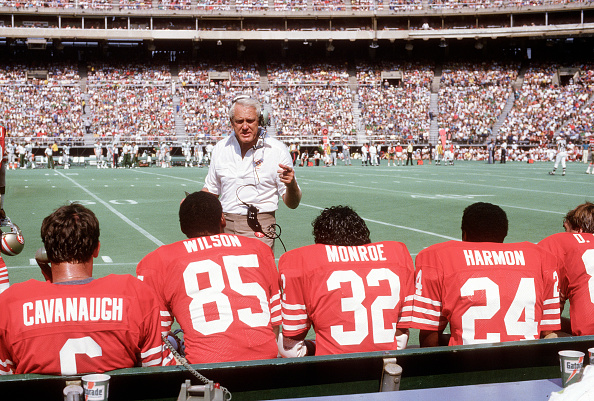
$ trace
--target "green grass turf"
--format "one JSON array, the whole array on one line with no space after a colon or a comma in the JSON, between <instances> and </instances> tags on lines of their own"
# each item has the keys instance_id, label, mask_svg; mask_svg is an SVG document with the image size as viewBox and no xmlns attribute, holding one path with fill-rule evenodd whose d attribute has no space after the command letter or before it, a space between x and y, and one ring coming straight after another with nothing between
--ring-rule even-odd
<instances>
[{"instance_id":1,"label":"green grass turf","mask_svg":"<svg viewBox=\"0 0 594 401\"><path fill-rule=\"evenodd\" d=\"M413 257L424 248L435 243L460 238L460 223L463 209L471 203L482 201L498 204L507 212L510 224L506 242L530 241L536 242L549 235L562 230L562 219L566 212L586 200L594 201L594 175L585 175L586 165L582 163L569 163L566 177L560 175L548 176L553 163L538 163L531 165L517 162L489 165L482 162L458 162L453 166L433 165L388 167L385 161L378 167L362 167L358 160L351 166L297 168L297 177L304 194L299 209L290 210L281 204L276 218L282 229L281 238L288 250L312 243L311 222L322 208L340 204L352 206L367 222L373 241L396 240L406 244ZM19 256L2 256L9 267L9 276L12 283L24 281L30 278L43 279L33 257L41 243L39 232L42 219L57 207L70 201L78 201L88 206L96 213L101 225L101 255L95 262L94 276L98 277L113 273L133 273L139 260L159 245L185 239L179 228L178 208L185 191L192 192L202 188L207 169L177 167L173 168L105 169L75 167L68 170L8 170L5 211L22 230L26 241L25 249ZM277 259L283 252L283 246L277 241L275 252Z\"/></svg>"}]
</instances>

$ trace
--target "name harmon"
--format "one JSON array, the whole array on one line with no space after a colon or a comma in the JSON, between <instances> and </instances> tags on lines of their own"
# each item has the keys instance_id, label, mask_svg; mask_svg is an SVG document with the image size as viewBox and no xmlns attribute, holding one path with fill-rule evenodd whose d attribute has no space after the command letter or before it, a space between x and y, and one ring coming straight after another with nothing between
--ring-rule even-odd
<instances>
[{"instance_id":1,"label":"name harmon","mask_svg":"<svg viewBox=\"0 0 594 401\"><path fill-rule=\"evenodd\" d=\"M463 251L467 266L486 265L525 265L525 261L523 251L499 251L477 250L463 250Z\"/></svg>"},{"instance_id":2,"label":"name harmon","mask_svg":"<svg viewBox=\"0 0 594 401\"><path fill-rule=\"evenodd\" d=\"M33 302L25 302L23 305L23 322L25 326L73 321L86 322L109 321L122 321L123 309L123 298L91 298L81 297L79 298L61 298L41 300L37 300Z\"/></svg>"}]
</instances>

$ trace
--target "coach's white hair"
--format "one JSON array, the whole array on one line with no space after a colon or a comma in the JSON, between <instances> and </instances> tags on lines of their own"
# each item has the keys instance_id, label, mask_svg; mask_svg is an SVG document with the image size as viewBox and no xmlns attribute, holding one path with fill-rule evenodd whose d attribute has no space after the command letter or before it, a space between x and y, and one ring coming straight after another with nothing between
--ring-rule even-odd
<instances>
[{"instance_id":1,"label":"coach's white hair","mask_svg":"<svg viewBox=\"0 0 594 401\"><path fill-rule=\"evenodd\" d=\"M239 95L235 97L229 110L229 117L232 122L234 118L235 106L239 104L244 107L251 108L255 108L256 112L258 120L259 120L261 116L262 108L261 103L257 100L247 95Z\"/></svg>"}]
</instances>

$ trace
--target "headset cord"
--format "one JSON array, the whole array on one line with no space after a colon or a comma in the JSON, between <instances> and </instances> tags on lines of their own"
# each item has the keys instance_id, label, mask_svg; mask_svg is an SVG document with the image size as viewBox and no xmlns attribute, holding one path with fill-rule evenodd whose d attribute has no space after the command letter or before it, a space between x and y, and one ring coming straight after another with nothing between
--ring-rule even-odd
<instances>
[{"instance_id":1,"label":"headset cord","mask_svg":"<svg viewBox=\"0 0 594 401\"><path fill-rule=\"evenodd\" d=\"M186 369L205 384L208 385L211 381L207 378L194 369L188 362L186 358L179 354L175 349L171 343L164 334L161 334L163 340L165 344L170 350L177 362L182 364ZM232 399L232 395L226 387L220 386L221 391L222 390L227 401L229 401Z\"/></svg>"}]
</instances>

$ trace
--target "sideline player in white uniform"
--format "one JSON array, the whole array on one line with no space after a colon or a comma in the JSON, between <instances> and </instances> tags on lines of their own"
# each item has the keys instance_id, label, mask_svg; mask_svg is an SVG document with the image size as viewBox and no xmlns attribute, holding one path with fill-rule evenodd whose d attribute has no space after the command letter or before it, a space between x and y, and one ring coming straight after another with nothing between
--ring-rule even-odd
<instances>
[{"instance_id":1,"label":"sideline player in white uniform","mask_svg":"<svg viewBox=\"0 0 594 401\"><path fill-rule=\"evenodd\" d=\"M589 162L588 169L587 167L586 174L594 174L594 135L590 137L588 150L586 150L587 154L587 162Z\"/></svg>"},{"instance_id":2,"label":"sideline player in white uniform","mask_svg":"<svg viewBox=\"0 0 594 401\"><path fill-rule=\"evenodd\" d=\"M565 138L561 136L556 138L557 148L557 152L555 160L554 169L548 174L555 175L555 172L561 162L562 168L562 175L565 176L566 172L567 144Z\"/></svg>"},{"instance_id":3,"label":"sideline player in white uniform","mask_svg":"<svg viewBox=\"0 0 594 401\"><path fill-rule=\"evenodd\" d=\"M192 146L189 140L182 144L182 149L185 160L185 167L193 167L192 162Z\"/></svg>"},{"instance_id":4,"label":"sideline player in white uniform","mask_svg":"<svg viewBox=\"0 0 594 401\"><path fill-rule=\"evenodd\" d=\"M198 167L203 167L203 161L204 151L202 143L202 140L199 140L194 146L194 160L195 160Z\"/></svg>"}]
</instances>

